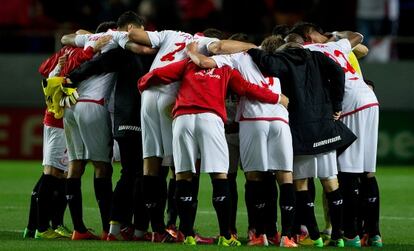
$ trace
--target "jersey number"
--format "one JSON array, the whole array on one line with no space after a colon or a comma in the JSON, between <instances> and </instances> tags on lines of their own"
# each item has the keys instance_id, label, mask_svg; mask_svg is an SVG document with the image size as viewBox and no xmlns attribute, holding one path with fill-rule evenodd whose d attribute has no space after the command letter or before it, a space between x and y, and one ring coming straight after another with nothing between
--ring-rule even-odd
<instances>
[{"instance_id":1,"label":"jersey number","mask_svg":"<svg viewBox=\"0 0 414 251\"><path fill-rule=\"evenodd\" d=\"M175 44L177 47L178 48L173 51L169 53L168 53L161 58L161 61L173 61L175 59L174 55L178 52L184 49L186 45L185 43L175 43Z\"/></svg>"},{"instance_id":2,"label":"jersey number","mask_svg":"<svg viewBox=\"0 0 414 251\"><path fill-rule=\"evenodd\" d=\"M265 77L269 80L268 81L267 83L262 81L261 82L261 83L263 87L268 89L272 86L274 85L274 78L272 77Z\"/></svg>"},{"instance_id":3,"label":"jersey number","mask_svg":"<svg viewBox=\"0 0 414 251\"><path fill-rule=\"evenodd\" d=\"M333 60L342 67L343 70L345 74L348 72L352 73L350 74L355 74L356 72L345 56L342 52L338 50L334 50L334 55L333 55L328 52L324 52L324 54ZM340 62L341 58L343 62L343 63ZM345 64L345 66L342 65Z\"/></svg>"}]
</instances>

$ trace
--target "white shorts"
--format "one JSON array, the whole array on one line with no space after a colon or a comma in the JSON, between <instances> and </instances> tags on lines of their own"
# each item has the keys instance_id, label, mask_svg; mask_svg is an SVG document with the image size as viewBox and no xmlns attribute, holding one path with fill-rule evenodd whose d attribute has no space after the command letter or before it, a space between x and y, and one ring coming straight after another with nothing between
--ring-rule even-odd
<instances>
[{"instance_id":1,"label":"white shorts","mask_svg":"<svg viewBox=\"0 0 414 251\"><path fill-rule=\"evenodd\" d=\"M338 158L338 170L342 172L355 173L372 172L376 172L376 162L377 152L378 134L379 114L379 110L378 106L374 106L349 115L342 118L341 121L358 137L356 141L341 154Z\"/></svg>"},{"instance_id":2,"label":"white shorts","mask_svg":"<svg viewBox=\"0 0 414 251\"><path fill-rule=\"evenodd\" d=\"M228 148L229 150L229 169L228 173L234 173L238 171L238 167L240 163L240 151L239 134L237 133L234 133L230 134L225 134L226 139Z\"/></svg>"},{"instance_id":3,"label":"white shorts","mask_svg":"<svg viewBox=\"0 0 414 251\"><path fill-rule=\"evenodd\" d=\"M292 138L289 125L282 121L240 121L240 131L239 135L240 139L240 150L241 160L244 172L257 171L263 172L276 170L289 171L293 171L293 157Z\"/></svg>"},{"instance_id":4,"label":"white shorts","mask_svg":"<svg viewBox=\"0 0 414 251\"><path fill-rule=\"evenodd\" d=\"M228 149L225 137L223 121L217 115L210 113L202 113L200 114L191 114L178 116L173 122L173 152L175 168L176 173L191 171L191 172L196 173L196 169L195 164L198 156L201 156L201 165L200 172L207 173L228 173L229 163Z\"/></svg>"},{"instance_id":5,"label":"white shorts","mask_svg":"<svg viewBox=\"0 0 414 251\"><path fill-rule=\"evenodd\" d=\"M171 95L150 89L143 92L141 98L141 118L143 150L143 158L156 157L164 158L172 155L172 118L171 111L176 99L176 96ZM163 165L167 166L172 165L172 157L163 160Z\"/></svg>"},{"instance_id":6,"label":"white shorts","mask_svg":"<svg viewBox=\"0 0 414 251\"><path fill-rule=\"evenodd\" d=\"M65 172L67 171L68 157L66 151L66 145L65 134L64 129L60 128L52 127L45 125L43 131L43 161L42 166L51 166L59 169Z\"/></svg>"},{"instance_id":7,"label":"white shorts","mask_svg":"<svg viewBox=\"0 0 414 251\"><path fill-rule=\"evenodd\" d=\"M329 179L336 176L338 172L337 167L336 150L328 152L315 155L300 155L294 156L293 165L293 179L295 180L299 179L312 178Z\"/></svg>"},{"instance_id":8,"label":"white shorts","mask_svg":"<svg viewBox=\"0 0 414 251\"><path fill-rule=\"evenodd\" d=\"M65 108L64 119L64 125L68 151L69 161L76 160L86 160L107 162L111 162L113 141L112 140L111 125L110 116L107 108L99 104L88 102L79 102L70 108Z\"/></svg>"}]
</instances>

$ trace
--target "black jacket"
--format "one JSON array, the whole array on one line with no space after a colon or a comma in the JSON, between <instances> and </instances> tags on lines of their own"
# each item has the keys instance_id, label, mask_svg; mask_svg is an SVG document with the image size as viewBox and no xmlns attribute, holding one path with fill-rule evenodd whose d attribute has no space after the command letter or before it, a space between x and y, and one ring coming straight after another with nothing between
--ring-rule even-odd
<instances>
[{"instance_id":1,"label":"black jacket","mask_svg":"<svg viewBox=\"0 0 414 251\"><path fill-rule=\"evenodd\" d=\"M312 51L300 48L289 48L275 54L269 54L259 49L252 49L248 51L253 60L264 73L278 77L281 83L282 93L286 95L289 99L289 122L292 134L293 142L294 155L302 155L317 154L337 149L343 151L357 138L342 122L333 120L333 113L342 110L342 103L344 92L344 74L340 66L320 52Z\"/></svg>"},{"instance_id":2,"label":"black jacket","mask_svg":"<svg viewBox=\"0 0 414 251\"><path fill-rule=\"evenodd\" d=\"M141 133L141 127L140 112L141 98L137 88L137 80L147 72L152 61L153 57L145 56L141 56L121 48L116 48L100 55L87 62L83 63L80 67L71 72L68 76L73 83L78 83L94 75L104 73L113 72L117 72L117 79L115 89L114 126L114 137L136 136Z\"/></svg>"}]
</instances>

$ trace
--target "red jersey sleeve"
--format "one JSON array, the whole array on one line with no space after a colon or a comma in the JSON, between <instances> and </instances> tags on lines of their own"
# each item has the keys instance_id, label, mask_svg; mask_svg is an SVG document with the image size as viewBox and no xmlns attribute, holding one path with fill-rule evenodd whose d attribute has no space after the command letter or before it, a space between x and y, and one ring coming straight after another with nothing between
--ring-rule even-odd
<instances>
[{"instance_id":1,"label":"red jersey sleeve","mask_svg":"<svg viewBox=\"0 0 414 251\"><path fill-rule=\"evenodd\" d=\"M166 65L166 66L155 69L141 77L138 81L138 88L141 93L143 91L152 85L161 84L166 85L181 79L185 69L190 59L189 58L173 63Z\"/></svg>"},{"instance_id":2,"label":"red jersey sleeve","mask_svg":"<svg viewBox=\"0 0 414 251\"><path fill-rule=\"evenodd\" d=\"M83 63L91 59L94 55L94 51L93 47L87 47L86 49L80 48L72 48L72 50L73 50L63 68L60 74L60 76L64 76L66 75Z\"/></svg>"},{"instance_id":3,"label":"red jersey sleeve","mask_svg":"<svg viewBox=\"0 0 414 251\"><path fill-rule=\"evenodd\" d=\"M64 47L62 47L59 51L55 53L44 61L43 61L38 70L41 75L46 78L48 77L50 72L55 68L58 62L59 57L61 57L65 52L65 51L68 47L66 46Z\"/></svg>"},{"instance_id":4,"label":"red jersey sleeve","mask_svg":"<svg viewBox=\"0 0 414 251\"><path fill-rule=\"evenodd\" d=\"M56 66L60 57L66 53L70 54L60 73L60 76L64 76L70 72L84 62L90 60L94 55L94 49L91 47L85 48L87 49L65 46L64 47L47 59L41 64L38 71L40 72L43 77L48 78L49 74Z\"/></svg>"},{"instance_id":5,"label":"red jersey sleeve","mask_svg":"<svg viewBox=\"0 0 414 251\"><path fill-rule=\"evenodd\" d=\"M279 100L279 94L274 93L268 89L259 86L246 81L236 69L233 69L229 80L229 84L230 88L240 96L245 96L250 99L254 99L262 102L276 104Z\"/></svg>"}]
</instances>

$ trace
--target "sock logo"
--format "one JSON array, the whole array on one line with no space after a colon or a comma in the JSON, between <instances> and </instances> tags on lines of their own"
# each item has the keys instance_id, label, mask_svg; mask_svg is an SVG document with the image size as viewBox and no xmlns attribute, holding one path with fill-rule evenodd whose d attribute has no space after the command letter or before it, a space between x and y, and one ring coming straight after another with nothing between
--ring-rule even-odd
<instances>
[{"instance_id":1,"label":"sock logo","mask_svg":"<svg viewBox=\"0 0 414 251\"><path fill-rule=\"evenodd\" d=\"M314 207L314 203L312 202L305 204L309 207Z\"/></svg>"},{"instance_id":2,"label":"sock logo","mask_svg":"<svg viewBox=\"0 0 414 251\"><path fill-rule=\"evenodd\" d=\"M371 203L375 203L377 199L377 197L370 197L372 198L368 198L368 202Z\"/></svg>"},{"instance_id":3,"label":"sock logo","mask_svg":"<svg viewBox=\"0 0 414 251\"><path fill-rule=\"evenodd\" d=\"M158 203L147 203L145 204L146 208L150 209L151 208L155 208L157 204Z\"/></svg>"},{"instance_id":4,"label":"sock logo","mask_svg":"<svg viewBox=\"0 0 414 251\"><path fill-rule=\"evenodd\" d=\"M69 200L73 199L74 195L66 195L66 198L69 202Z\"/></svg>"},{"instance_id":5,"label":"sock logo","mask_svg":"<svg viewBox=\"0 0 414 251\"><path fill-rule=\"evenodd\" d=\"M192 200L192 196L187 196L189 197L180 197L180 200L184 202L191 202Z\"/></svg>"},{"instance_id":6,"label":"sock logo","mask_svg":"<svg viewBox=\"0 0 414 251\"><path fill-rule=\"evenodd\" d=\"M226 198L226 196L220 196L216 197L213 197L213 201L216 202L221 202L225 200Z\"/></svg>"},{"instance_id":7,"label":"sock logo","mask_svg":"<svg viewBox=\"0 0 414 251\"><path fill-rule=\"evenodd\" d=\"M262 203L260 204L256 204L255 207L259 209L263 209L264 208L266 203Z\"/></svg>"},{"instance_id":8,"label":"sock logo","mask_svg":"<svg viewBox=\"0 0 414 251\"><path fill-rule=\"evenodd\" d=\"M294 207L292 206L281 206L281 209L287 211L292 211Z\"/></svg>"},{"instance_id":9,"label":"sock logo","mask_svg":"<svg viewBox=\"0 0 414 251\"><path fill-rule=\"evenodd\" d=\"M332 203L336 206L342 205L343 204L343 200L341 198L340 200L332 201Z\"/></svg>"},{"instance_id":10,"label":"sock logo","mask_svg":"<svg viewBox=\"0 0 414 251\"><path fill-rule=\"evenodd\" d=\"M355 189L354 192L356 195L359 195L359 189Z\"/></svg>"}]
</instances>

